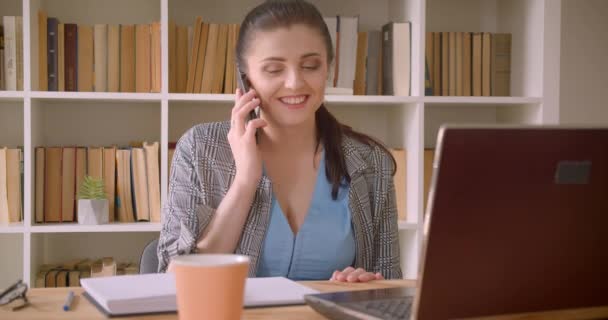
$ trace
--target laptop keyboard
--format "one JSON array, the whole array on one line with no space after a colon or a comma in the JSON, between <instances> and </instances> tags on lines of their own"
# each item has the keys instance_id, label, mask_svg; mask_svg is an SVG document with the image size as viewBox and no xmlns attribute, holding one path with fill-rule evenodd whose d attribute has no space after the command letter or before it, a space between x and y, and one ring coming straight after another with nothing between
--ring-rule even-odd
<instances>
[{"instance_id":1,"label":"laptop keyboard","mask_svg":"<svg viewBox=\"0 0 608 320\"><path fill-rule=\"evenodd\" d=\"M378 318L389 320L396 319L400 320L409 318L413 299L413 297L400 297L398 298L355 302L341 303L342 306L362 312Z\"/></svg>"}]
</instances>

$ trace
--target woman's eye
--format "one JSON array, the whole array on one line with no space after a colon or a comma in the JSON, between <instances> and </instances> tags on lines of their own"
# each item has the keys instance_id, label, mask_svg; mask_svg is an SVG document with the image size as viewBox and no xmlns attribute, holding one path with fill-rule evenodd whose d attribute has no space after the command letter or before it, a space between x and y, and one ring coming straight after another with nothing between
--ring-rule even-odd
<instances>
[{"instance_id":1,"label":"woman's eye","mask_svg":"<svg viewBox=\"0 0 608 320\"><path fill-rule=\"evenodd\" d=\"M319 66L317 65L304 65L303 68L309 70L314 70L318 69Z\"/></svg>"},{"instance_id":2,"label":"woman's eye","mask_svg":"<svg viewBox=\"0 0 608 320\"><path fill-rule=\"evenodd\" d=\"M277 74L281 72L283 70L279 69L268 69L265 71L271 74Z\"/></svg>"}]
</instances>

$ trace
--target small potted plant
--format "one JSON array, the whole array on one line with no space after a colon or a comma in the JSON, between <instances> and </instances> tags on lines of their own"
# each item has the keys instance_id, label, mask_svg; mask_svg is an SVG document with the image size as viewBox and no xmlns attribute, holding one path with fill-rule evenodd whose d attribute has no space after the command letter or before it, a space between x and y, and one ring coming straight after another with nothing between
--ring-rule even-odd
<instances>
[{"instance_id":1,"label":"small potted plant","mask_svg":"<svg viewBox=\"0 0 608 320\"><path fill-rule=\"evenodd\" d=\"M102 179L94 178L86 175L80 186L77 197L78 199L78 223L87 225L104 224L109 222L109 210L108 201L104 189L104 183Z\"/></svg>"}]
</instances>

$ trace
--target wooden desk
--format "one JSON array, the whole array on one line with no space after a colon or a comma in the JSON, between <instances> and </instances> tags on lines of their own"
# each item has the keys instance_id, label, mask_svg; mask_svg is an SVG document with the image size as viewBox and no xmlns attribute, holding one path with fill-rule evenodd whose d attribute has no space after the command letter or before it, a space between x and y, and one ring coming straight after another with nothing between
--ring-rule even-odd
<instances>
[{"instance_id":1,"label":"wooden desk","mask_svg":"<svg viewBox=\"0 0 608 320\"><path fill-rule=\"evenodd\" d=\"M83 290L79 288L39 288L29 290L27 295L31 305L19 311L11 312L5 307L0 308L0 319L46 319L50 320L57 319L107 319L104 315L95 308L82 294ZM323 320L324 318L306 305L297 306L248 309L244 309L243 320L270 320L279 319L302 320ZM523 319L527 320L542 319L554 319L558 320L579 319L608 318L608 306L606 307L561 311L557 311L509 316L498 316L484 319L502 320L511 319ZM411 287L415 286L415 282L408 280L385 280L366 283L343 283L323 281L302 282L303 284L323 292L373 289L380 288L387 288L399 286ZM64 312L62 308L67 292L72 289L77 293L70 312ZM177 314L166 314L140 317L130 317L126 319L177 320Z\"/></svg>"}]
</instances>

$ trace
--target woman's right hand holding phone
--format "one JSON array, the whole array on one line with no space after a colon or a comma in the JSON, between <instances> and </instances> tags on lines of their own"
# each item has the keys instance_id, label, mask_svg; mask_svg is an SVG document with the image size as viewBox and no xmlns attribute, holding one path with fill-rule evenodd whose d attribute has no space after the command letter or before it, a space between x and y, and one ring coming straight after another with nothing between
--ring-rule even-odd
<instances>
[{"instance_id":1,"label":"woman's right hand holding phone","mask_svg":"<svg viewBox=\"0 0 608 320\"><path fill-rule=\"evenodd\" d=\"M234 182L246 185L257 185L262 175L262 160L261 153L256 143L256 129L265 127L268 124L263 120L259 118L248 121L248 114L260 104L260 100L256 96L255 89L250 89L247 93L242 93L240 89L237 89L235 103L231 115L231 126L227 137L232 151L236 166L236 176Z\"/></svg>"}]
</instances>

